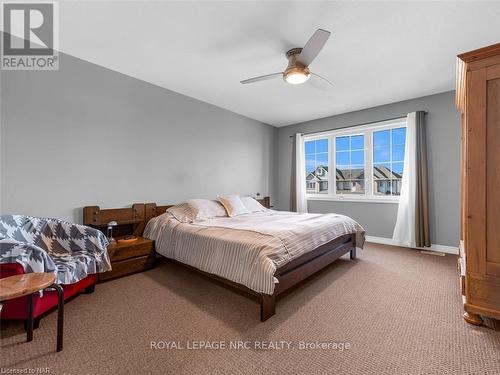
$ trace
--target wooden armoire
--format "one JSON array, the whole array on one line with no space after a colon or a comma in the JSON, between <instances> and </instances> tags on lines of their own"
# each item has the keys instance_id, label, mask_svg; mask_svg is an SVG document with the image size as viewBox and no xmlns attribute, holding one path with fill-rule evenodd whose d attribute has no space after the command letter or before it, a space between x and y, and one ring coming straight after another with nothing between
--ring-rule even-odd
<instances>
[{"instance_id":1,"label":"wooden armoire","mask_svg":"<svg viewBox=\"0 0 500 375\"><path fill-rule=\"evenodd\" d=\"M461 282L464 305L464 319L469 323L479 325L483 322L481 316L500 319L500 43L494 45L458 55L456 104L462 114L461 187L461 233L459 266L461 275Z\"/></svg>"}]
</instances>

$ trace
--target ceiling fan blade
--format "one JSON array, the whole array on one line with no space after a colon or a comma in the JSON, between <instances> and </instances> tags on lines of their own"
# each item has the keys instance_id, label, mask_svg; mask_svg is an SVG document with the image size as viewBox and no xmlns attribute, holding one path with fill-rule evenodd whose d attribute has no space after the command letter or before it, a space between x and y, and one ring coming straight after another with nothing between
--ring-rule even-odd
<instances>
[{"instance_id":1,"label":"ceiling fan blade","mask_svg":"<svg viewBox=\"0 0 500 375\"><path fill-rule=\"evenodd\" d=\"M274 73L266 75L255 77L240 81L241 84L245 84L257 82L271 79L277 77L278 75L282 76L284 74L281 72L277 73Z\"/></svg>"},{"instance_id":2,"label":"ceiling fan blade","mask_svg":"<svg viewBox=\"0 0 500 375\"><path fill-rule=\"evenodd\" d=\"M333 87L334 86L333 83L326 78L318 74L311 72L310 74L314 77L316 77L320 79L324 82L328 84Z\"/></svg>"},{"instance_id":3,"label":"ceiling fan blade","mask_svg":"<svg viewBox=\"0 0 500 375\"><path fill-rule=\"evenodd\" d=\"M307 42L301 52L298 56L297 61L305 66L309 66L319 53L321 51L331 34L330 32L322 29L318 29L311 37Z\"/></svg>"}]
</instances>

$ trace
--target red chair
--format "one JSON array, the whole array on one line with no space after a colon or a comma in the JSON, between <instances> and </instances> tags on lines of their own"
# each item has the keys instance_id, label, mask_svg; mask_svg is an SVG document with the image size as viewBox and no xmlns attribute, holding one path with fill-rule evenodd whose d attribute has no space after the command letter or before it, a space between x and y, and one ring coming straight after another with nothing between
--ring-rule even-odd
<instances>
[{"instance_id":1,"label":"red chair","mask_svg":"<svg viewBox=\"0 0 500 375\"><path fill-rule=\"evenodd\" d=\"M33 297L33 306L34 328L38 328L41 318L56 308L58 303L57 291L44 291L41 297L36 293ZM27 312L27 296L15 299L4 302L3 306L0 313L1 320L23 320L26 326ZM97 274L92 274L74 284L62 285L64 292L64 299L66 301L82 293L89 294L93 292L98 279ZM8 263L6 264L0 264L0 278L11 276L24 273L23 267L17 263Z\"/></svg>"},{"instance_id":2,"label":"red chair","mask_svg":"<svg viewBox=\"0 0 500 375\"><path fill-rule=\"evenodd\" d=\"M109 271L111 266L107 249L108 242L103 233L93 228L50 218L40 218L18 215L0 215L0 278L31 272L55 272L57 276L57 284L62 285L65 301L81 293L92 293L98 278L97 273ZM33 310L34 326L38 327L41 317L57 307L58 303L58 296L57 291L43 291L43 295L33 295ZM26 320L28 315L28 305L26 296L6 301L0 312L0 319L11 320Z\"/></svg>"}]
</instances>

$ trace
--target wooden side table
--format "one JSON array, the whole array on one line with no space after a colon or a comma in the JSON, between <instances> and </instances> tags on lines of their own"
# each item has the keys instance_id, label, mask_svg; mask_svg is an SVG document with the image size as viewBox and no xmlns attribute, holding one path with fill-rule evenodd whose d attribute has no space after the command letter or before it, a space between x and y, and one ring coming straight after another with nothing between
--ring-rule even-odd
<instances>
[{"instance_id":1,"label":"wooden side table","mask_svg":"<svg viewBox=\"0 0 500 375\"><path fill-rule=\"evenodd\" d=\"M135 240L127 243L118 243L108 245L107 249L111 260L112 270L104 273L99 273L99 281L106 281L134 273L143 271L151 268L154 264L155 255L154 248L154 242L146 238L140 237Z\"/></svg>"},{"instance_id":2,"label":"wooden side table","mask_svg":"<svg viewBox=\"0 0 500 375\"><path fill-rule=\"evenodd\" d=\"M64 303L64 295L62 287L55 283L56 278L54 274L50 273L30 273L26 274L12 276L0 279L0 312L2 307L2 302L8 300L26 296L28 300L27 303L27 342L33 341L33 294L48 288L54 288L58 293L58 312L57 335L57 352L61 351L63 347L63 325Z\"/></svg>"},{"instance_id":3,"label":"wooden side table","mask_svg":"<svg viewBox=\"0 0 500 375\"><path fill-rule=\"evenodd\" d=\"M83 208L83 224L90 226L105 232L109 222L114 221L116 225L113 230L113 236L117 240L132 235L138 238L135 241L124 243L109 244L107 248L111 262L112 270L99 274L99 281L103 282L152 268L155 260L154 242L141 236L147 223L145 212L145 204L141 203L137 203L128 208L102 209L98 206L88 206Z\"/></svg>"}]
</instances>

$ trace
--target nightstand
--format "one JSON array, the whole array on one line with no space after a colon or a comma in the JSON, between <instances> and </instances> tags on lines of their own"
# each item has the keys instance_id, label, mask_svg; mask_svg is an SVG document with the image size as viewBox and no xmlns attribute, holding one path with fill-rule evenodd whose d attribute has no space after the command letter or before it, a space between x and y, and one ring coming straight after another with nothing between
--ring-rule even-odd
<instances>
[{"instance_id":1,"label":"nightstand","mask_svg":"<svg viewBox=\"0 0 500 375\"><path fill-rule=\"evenodd\" d=\"M116 278L130 274L150 269L154 264L155 255L154 250L154 241L139 236L135 241L126 243L118 243L108 245L108 252L111 260L112 270L101 274L99 274L99 280L104 281Z\"/></svg>"},{"instance_id":2,"label":"nightstand","mask_svg":"<svg viewBox=\"0 0 500 375\"><path fill-rule=\"evenodd\" d=\"M122 237L129 235L133 235L137 237L135 241L123 243L110 244L107 249L110 257L112 267L111 271L99 274L99 281L105 281L152 268L155 260L154 242L141 236L146 224L145 219L145 204L135 204L129 208L107 209L102 209L98 206L90 206L84 207L83 214L84 224L99 229L104 232L107 226L110 221L116 221L117 225L113 230L113 236L117 241Z\"/></svg>"}]
</instances>

